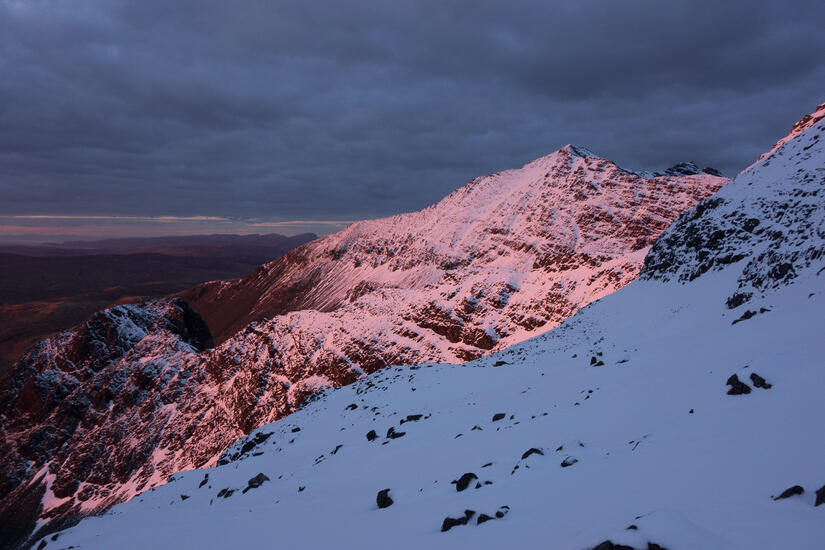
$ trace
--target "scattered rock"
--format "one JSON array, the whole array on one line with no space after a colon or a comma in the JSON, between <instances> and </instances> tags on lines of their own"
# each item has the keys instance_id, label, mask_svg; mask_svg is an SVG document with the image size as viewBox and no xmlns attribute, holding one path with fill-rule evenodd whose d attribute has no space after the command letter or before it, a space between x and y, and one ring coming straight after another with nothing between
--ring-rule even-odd
<instances>
[{"instance_id":1,"label":"scattered rock","mask_svg":"<svg viewBox=\"0 0 825 550\"><path fill-rule=\"evenodd\" d=\"M458 480L454 480L450 483L456 484L456 489L459 493L464 490L469 486L470 482L479 478L472 472L463 474Z\"/></svg>"},{"instance_id":2,"label":"scattered rock","mask_svg":"<svg viewBox=\"0 0 825 550\"><path fill-rule=\"evenodd\" d=\"M751 392L751 388L739 380L738 376L735 373L728 378L726 384L732 387L727 392L728 395L737 395L748 394Z\"/></svg>"},{"instance_id":3,"label":"scattered rock","mask_svg":"<svg viewBox=\"0 0 825 550\"><path fill-rule=\"evenodd\" d=\"M694 409L691 408L689 411L689 414L694 414Z\"/></svg>"},{"instance_id":4,"label":"scattered rock","mask_svg":"<svg viewBox=\"0 0 825 550\"><path fill-rule=\"evenodd\" d=\"M492 365L495 367L497 367L509 364L507 361L502 360L498 360Z\"/></svg>"},{"instance_id":5,"label":"scattered rock","mask_svg":"<svg viewBox=\"0 0 825 550\"><path fill-rule=\"evenodd\" d=\"M615 544L610 540L606 540L592 548L592 550L634 550L634 548L630 546L625 545Z\"/></svg>"},{"instance_id":6,"label":"scattered rock","mask_svg":"<svg viewBox=\"0 0 825 550\"><path fill-rule=\"evenodd\" d=\"M248 486L241 493L245 493L251 489L259 488L265 481L269 481L269 479L264 473L260 473L248 480Z\"/></svg>"},{"instance_id":7,"label":"scattered rock","mask_svg":"<svg viewBox=\"0 0 825 550\"><path fill-rule=\"evenodd\" d=\"M345 408L347 410L354 410L358 408L357 404L353 403L352 403Z\"/></svg>"},{"instance_id":8,"label":"scattered rock","mask_svg":"<svg viewBox=\"0 0 825 550\"><path fill-rule=\"evenodd\" d=\"M367 440L371 442L371 441L375 440L378 436L375 430L370 430L366 435Z\"/></svg>"},{"instance_id":9,"label":"scattered rock","mask_svg":"<svg viewBox=\"0 0 825 550\"><path fill-rule=\"evenodd\" d=\"M533 454L538 454L543 456L544 454L542 451L536 448L531 448L522 455L522 460L526 459L527 458Z\"/></svg>"},{"instance_id":10,"label":"scattered rock","mask_svg":"<svg viewBox=\"0 0 825 550\"><path fill-rule=\"evenodd\" d=\"M302 492L304 491L306 487L304 486L299 486L298 491L298 492Z\"/></svg>"},{"instance_id":11,"label":"scattered rock","mask_svg":"<svg viewBox=\"0 0 825 550\"><path fill-rule=\"evenodd\" d=\"M757 388L770 389L772 386L772 384L766 382L766 380L755 372L750 374L750 379L755 387Z\"/></svg>"},{"instance_id":12,"label":"scattered rock","mask_svg":"<svg viewBox=\"0 0 825 550\"><path fill-rule=\"evenodd\" d=\"M189 498L190 498L189 495L181 494L180 497L182 501L184 501Z\"/></svg>"},{"instance_id":13,"label":"scattered rock","mask_svg":"<svg viewBox=\"0 0 825 550\"><path fill-rule=\"evenodd\" d=\"M631 524L625 529L628 530L638 530L638 528L635 524Z\"/></svg>"},{"instance_id":14,"label":"scattered rock","mask_svg":"<svg viewBox=\"0 0 825 550\"><path fill-rule=\"evenodd\" d=\"M221 489L217 495L218 498L229 498L234 493L234 489L224 488L225 489Z\"/></svg>"},{"instance_id":15,"label":"scattered rock","mask_svg":"<svg viewBox=\"0 0 825 550\"><path fill-rule=\"evenodd\" d=\"M387 438L394 439L402 437L407 433L405 432L396 432L394 428L395 427L390 427L387 432L386 436Z\"/></svg>"},{"instance_id":16,"label":"scattered rock","mask_svg":"<svg viewBox=\"0 0 825 550\"><path fill-rule=\"evenodd\" d=\"M376 502L379 509L387 508L392 505L394 501L389 497L389 493L390 489L389 488L381 490L377 493Z\"/></svg>"},{"instance_id":17,"label":"scattered rock","mask_svg":"<svg viewBox=\"0 0 825 550\"><path fill-rule=\"evenodd\" d=\"M782 499L786 499L796 495L800 495L804 493L804 488L798 485L796 485L789 488L784 491L778 496L772 499L776 501Z\"/></svg>"},{"instance_id":18,"label":"scattered rock","mask_svg":"<svg viewBox=\"0 0 825 550\"><path fill-rule=\"evenodd\" d=\"M483 513L478 516L477 521L477 525L481 525L481 524L486 522L487 521L495 519L495 518Z\"/></svg>"},{"instance_id":19,"label":"scattered rock","mask_svg":"<svg viewBox=\"0 0 825 550\"><path fill-rule=\"evenodd\" d=\"M648 542L647 549L648 550L667 550L666 548L658 544L652 542Z\"/></svg>"},{"instance_id":20,"label":"scattered rock","mask_svg":"<svg viewBox=\"0 0 825 550\"><path fill-rule=\"evenodd\" d=\"M291 431L292 433L296 433L302 430L300 429L302 428L295 426Z\"/></svg>"},{"instance_id":21,"label":"scattered rock","mask_svg":"<svg viewBox=\"0 0 825 550\"><path fill-rule=\"evenodd\" d=\"M497 413L493 415L492 420L494 422L504 419L506 415L505 413Z\"/></svg>"},{"instance_id":22,"label":"scattered rock","mask_svg":"<svg viewBox=\"0 0 825 550\"><path fill-rule=\"evenodd\" d=\"M571 466L579 461L577 459L573 457L567 456L560 464L563 468Z\"/></svg>"},{"instance_id":23,"label":"scattered rock","mask_svg":"<svg viewBox=\"0 0 825 550\"><path fill-rule=\"evenodd\" d=\"M204 478L200 483L198 487L200 488L204 486L208 481L209 479L209 475L210 474L206 473Z\"/></svg>"},{"instance_id":24,"label":"scattered rock","mask_svg":"<svg viewBox=\"0 0 825 550\"><path fill-rule=\"evenodd\" d=\"M449 531L452 527L462 525L466 525L471 518L475 515L475 511L469 509L464 511L464 516L459 518L452 518L448 516L443 521L441 529L441 532Z\"/></svg>"},{"instance_id":25,"label":"scattered rock","mask_svg":"<svg viewBox=\"0 0 825 550\"><path fill-rule=\"evenodd\" d=\"M403 424L404 422L408 422L417 421L423 417L423 414L413 414L411 415L407 415L406 419L402 419L400 423Z\"/></svg>"},{"instance_id":26,"label":"scattered rock","mask_svg":"<svg viewBox=\"0 0 825 550\"><path fill-rule=\"evenodd\" d=\"M757 315L757 312L749 310L746 310L740 317L732 322L732 326L742 321L747 320Z\"/></svg>"},{"instance_id":27,"label":"scattered rock","mask_svg":"<svg viewBox=\"0 0 825 550\"><path fill-rule=\"evenodd\" d=\"M331 455L335 455L340 449L343 445L342 444L338 444L330 453Z\"/></svg>"},{"instance_id":28,"label":"scattered rock","mask_svg":"<svg viewBox=\"0 0 825 550\"><path fill-rule=\"evenodd\" d=\"M818 506L822 504L825 504L825 485L822 486L822 487L815 492L816 496L815 506Z\"/></svg>"}]
</instances>

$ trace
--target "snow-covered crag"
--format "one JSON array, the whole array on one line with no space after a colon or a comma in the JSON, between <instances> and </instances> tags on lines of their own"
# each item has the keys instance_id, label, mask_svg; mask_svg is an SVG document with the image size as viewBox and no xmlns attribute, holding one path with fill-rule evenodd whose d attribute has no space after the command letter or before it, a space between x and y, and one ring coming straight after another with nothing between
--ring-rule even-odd
<instances>
[{"instance_id":1,"label":"snow-covered crag","mask_svg":"<svg viewBox=\"0 0 825 550\"><path fill-rule=\"evenodd\" d=\"M240 280L207 284L183 295L204 317L221 345L208 351L187 345L187 336L162 328L146 331L144 338L119 338L117 325L102 333L87 324L42 343L18 364L14 380L3 388L0 408L4 461L0 466L0 526L15 514L18 533L49 521L59 524L125 500L182 470L214 464L223 448L254 429L295 411L307 396L323 388L348 384L387 365L469 361L552 328L587 304L636 279L650 244L680 213L718 190L727 180L685 165L672 175L642 177L580 148L569 146L517 169L478 178L421 212L357 223L338 233L307 244ZM62 403L78 403L67 417ZM120 308L102 315L115 319ZM160 303L148 306L149 311L165 307ZM72 344L79 338L89 345Z\"/></svg>"},{"instance_id":2,"label":"snow-covered crag","mask_svg":"<svg viewBox=\"0 0 825 550\"><path fill-rule=\"evenodd\" d=\"M654 244L639 280L587 307L552 331L494 354L460 365L429 364L383 369L348 386L316 393L306 406L289 417L257 429L224 451L219 467L174 475L174 480L46 540L46 548L255 548L274 544L291 548L383 547L673 549L821 548L825 535L825 433L818 424L825 415L825 301L825 122L815 122L783 143L712 198L683 214Z\"/></svg>"}]
</instances>

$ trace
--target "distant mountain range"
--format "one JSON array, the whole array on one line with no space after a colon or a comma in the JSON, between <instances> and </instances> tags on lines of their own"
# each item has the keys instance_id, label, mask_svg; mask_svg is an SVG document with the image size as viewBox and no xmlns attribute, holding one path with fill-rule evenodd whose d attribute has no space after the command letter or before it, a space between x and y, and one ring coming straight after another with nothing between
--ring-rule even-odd
<instances>
[{"instance_id":1,"label":"distant mountain range","mask_svg":"<svg viewBox=\"0 0 825 550\"><path fill-rule=\"evenodd\" d=\"M239 276L315 238L312 233L292 236L272 235L221 235L119 239L55 243L38 246L0 246L0 376L5 374L11 366L34 341L47 335L73 326L97 311L116 303L132 302L177 292L202 282Z\"/></svg>"}]
</instances>

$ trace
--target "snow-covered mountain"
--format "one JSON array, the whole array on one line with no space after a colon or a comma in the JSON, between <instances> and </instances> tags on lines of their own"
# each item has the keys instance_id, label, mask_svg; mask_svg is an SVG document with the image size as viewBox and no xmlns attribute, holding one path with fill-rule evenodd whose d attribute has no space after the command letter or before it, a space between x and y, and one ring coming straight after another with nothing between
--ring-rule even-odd
<instances>
[{"instance_id":1,"label":"snow-covered mountain","mask_svg":"<svg viewBox=\"0 0 825 550\"><path fill-rule=\"evenodd\" d=\"M219 343L246 327L249 323L295 311L304 311L290 325L322 325L317 334L325 341L317 348L367 364L367 370L386 364L380 356L363 361L349 356L350 338L343 335L344 326L359 339L378 332L367 327L371 319L405 345L396 352L452 362L476 358L492 349L500 349L554 326L579 308L635 279L649 245L680 213L716 191L728 181L709 168L700 171L694 163L682 163L658 175L644 178L582 148L569 145L524 167L475 179L425 210L381 219L358 222L339 232L304 246L237 281L207 283L183 294L184 298L204 316ZM266 329L280 340L285 332L270 326ZM385 356L393 362L414 358Z\"/></svg>"},{"instance_id":2,"label":"snow-covered mountain","mask_svg":"<svg viewBox=\"0 0 825 550\"><path fill-rule=\"evenodd\" d=\"M214 464L225 447L255 428L295 411L307 396L320 389L347 384L386 365L469 361L553 327L582 307L636 279L650 244L681 212L718 190L728 180L682 165L678 174L643 178L581 148L567 146L524 167L473 180L434 205L419 212L357 223L338 233L303 246L240 280L203 285L183 295L206 319L221 345L206 352L196 320L180 325L175 319L189 314L187 303L158 301L144 307L120 306L97 315L92 321L41 343L20 361L0 397L3 463L0 490L6 509L28 502L28 530L37 521L70 521L129 498L180 470Z\"/></svg>"},{"instance_id":3,"label":"snow-covered mountain","mask_svg":"<svg viewBox=\"0 0 825 550\"><path fill-rule=\"evenodd\" d=\"M461 365L429 364L383 369L342 388L315 392L306 407L281 420L259 428L225 450L217 467L178 474L169 482L46 540L45 548L252 548L275 544L287 547L419 547L666 548L820 548L825 536L825 434L817 424L825 415L825 317L825 122L817 121L796 133L714 196L684 214L655 242L638 281L586 307L551 332ZM241 335L223 345L240 346ZM46 490L46 502L59 500Z\"/></svg>"}]
</instances>

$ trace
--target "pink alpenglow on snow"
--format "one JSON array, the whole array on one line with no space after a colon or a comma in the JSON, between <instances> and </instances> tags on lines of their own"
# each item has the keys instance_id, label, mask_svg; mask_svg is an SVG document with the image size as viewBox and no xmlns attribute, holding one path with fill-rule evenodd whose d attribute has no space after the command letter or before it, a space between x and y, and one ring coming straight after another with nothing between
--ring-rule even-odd
<instances>
[{"instance_id":1,"label":"pink alpenglow on snow","mask_svg":"<svg viewBox=\"0 0 825 550\"><path fill-rule=\"evenodd\" d=\"M350 384L383 367L434 362L459 363L491 354L555 327L582 308L637 278L649 247L680 213L719 190L729 180L683 166L677 175L642 176L570 144L523 167L477 178L426 209L383 219L358 222L337 233L309 243L237 280L207 283L181 295L187 301L154 302L144 307L120 306L101 313L86 323L37 345L17 364L15 374L3 388L4 487L5 502L19 502L21 493L46 491L43 510L30 510L40 523L85 515L131 498L182 470L215 465L225 447L256 428L295 412L308 397L325 388ZM211 349L202 327L202 315L219 345Z\"/></svg>"}]
</instances>

